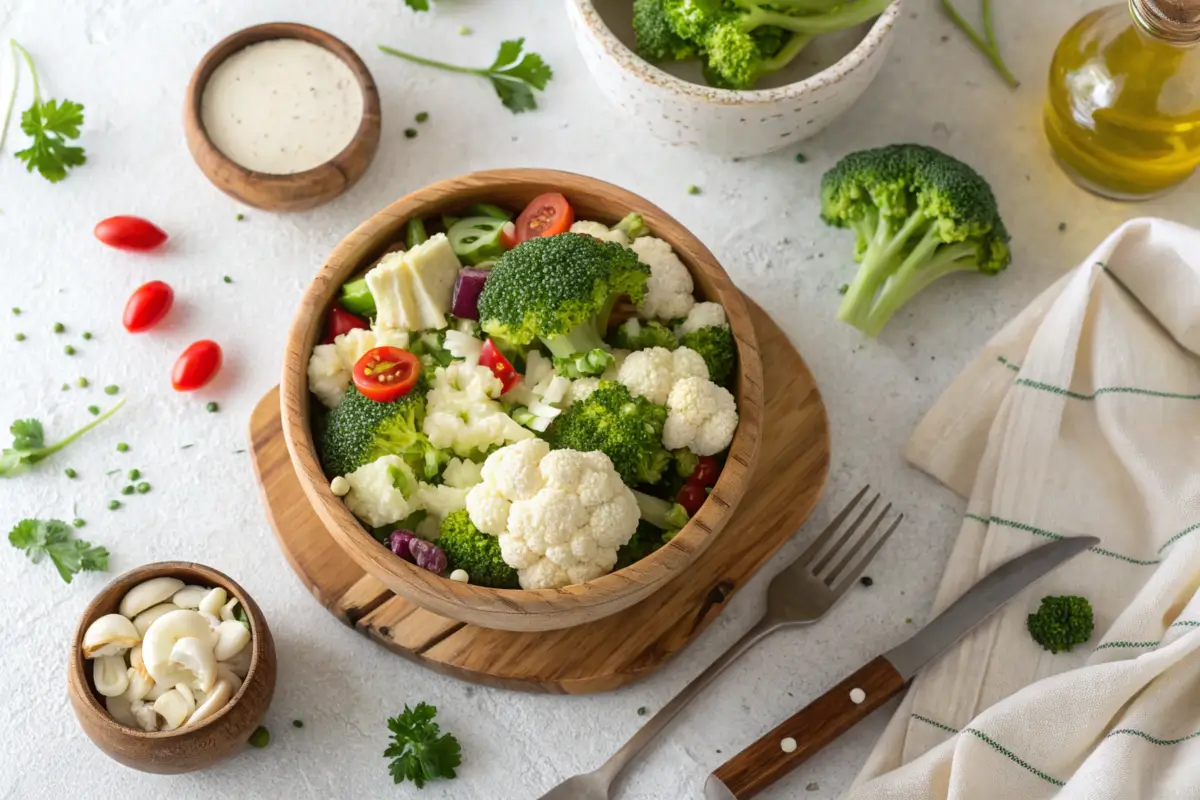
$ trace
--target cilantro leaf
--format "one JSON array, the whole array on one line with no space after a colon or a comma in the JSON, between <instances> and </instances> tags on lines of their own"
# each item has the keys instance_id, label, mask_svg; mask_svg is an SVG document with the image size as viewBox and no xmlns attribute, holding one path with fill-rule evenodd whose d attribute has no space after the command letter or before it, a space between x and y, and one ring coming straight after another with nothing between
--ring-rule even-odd
<instances>
[{"instance_id":1,"label":"cilantro leaf","mask_svg":"<svg viewBox=\"0 0 1200 800\"><path fill-rule=\"evenodd\" d=\"M419 64L449 71L480 76L490 80L497 95L505 107L514 113L520 113L538 108L533 90L544 91L554 72L538 53L526 53L522 56L525 38L502 41L493 64L486 68L471 68L452 65L403 52L384 45L378 45L382 52Z\"/></svg>"},{"instance_id":2,"label":"cilantro leaf","mask_svg":"<svg viewBox=\"0 0 1200 800\"><path fill-rule=\"evenodd\" d=\"M14 438L13 445L14 449L27 450L39 449L44 446L44 429L39 420L35 419L16 420L9 429Z\"/></svg>"},{"instance_id":3,"label":"cilantro leaf","mask_svg":"<svg viewBox=\"0 0 1200 800\"><path fill-rule=\"evenodd\" d=\"M93 546L90 542L74 539L70 526L59 520L26 519L19 522L9 533L9 541L12 546L24 551L33 563L38 564L46 555L50 558L61 578L67 583L71 583L74 575L82 571L107 571L109 553L104 547Z\"/></svg>"},{"instance_id":4,"label":"cilantro leaf","mask_svg":"<svg viewBox=\"0 0 1200 800\"><path fill-rule=\"evenodd\" d=\"M428 11L430 7L429 0L405 0L405 5L409 8L415 11Z\"/></svg>"},{"instance_id":5,"label":"cilantro leaf","mask_svg":"<svg viewBox=\"0 0 1200 800\"><path fill-rule=\"evenodd\" d=\"M387 725L391 735L391 742L383 756L390 759L389 770L396 784L411 780L418 788L423 788L426 782L439 779L452 779L456 777L456 769L461 763L461 746L452 734L441 734L439 725L433 721L437 712L436 707L421 702L412 710L407 704L401 714L388 720Z\"/></svg>"},{"instance_id":6,"label":"cilantro leaf","mask_svg":"<svg viewBox=\"0 0 1200 800\"><path fill-rule=\"evenodd\" d=\"M61 450L113 415L125 403L124 398L111 409L61 441L49 446L45 445L44 428L40 421L33 419L16 420L9 429L14 438L11 447L0 451L0 478L12 477L24 471L29 467Z\"/></svg>"},{"instance_id":7,"label":"cilantro leaf","mask_svg":"<svg viewBox=\"0 0 1200 800\"><path fill-rule=\"evenodd\" d=\"M83 105L67 100L59 101L52 99L44 102L41 96L37 73L31 57L26 49L13 40L11 46L14 53L18 51L22 54L30 72L33 84L33 104L21 115L20 129L33 140L29 147L16 153L16 157L25 163L27 171L31 172L36 168L41 175L51 182L58 182L66 177L68 169L82 165L87 161L84 148L67 144L68 140L79 139L80 129L84 122Z\"/></svg>"}]
</instances>

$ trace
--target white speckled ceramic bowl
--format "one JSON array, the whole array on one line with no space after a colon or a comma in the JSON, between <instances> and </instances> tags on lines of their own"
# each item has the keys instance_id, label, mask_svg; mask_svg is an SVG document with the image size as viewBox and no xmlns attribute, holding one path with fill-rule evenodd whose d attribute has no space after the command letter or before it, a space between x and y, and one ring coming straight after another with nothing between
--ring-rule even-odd
<instances>
[{"instance_id":1,"label":"white speckled ceramic bowl","mask_svg":"<svg viewBox=\"0 0 1200 800\"><path fill-rule=\"evenodd\" d=\"M814 73L812 59L802 64L803 56L775 78L795 82L746 92L718 89L673 75L637 56L622 40L631 41L629 30L619 37L612 26L629 27L631 0L566 0L569 17L586 64L604 93L616 105L659 138L673 145L684 145L727 156L756 156L792 145L818 133L856 101L878 73L888 53L902 0L896 0L874 21L829 37L840 37L831 44L843 49ZM819 37L809 48L816 48L826 37Z\"/></svg>"}]
</instances>

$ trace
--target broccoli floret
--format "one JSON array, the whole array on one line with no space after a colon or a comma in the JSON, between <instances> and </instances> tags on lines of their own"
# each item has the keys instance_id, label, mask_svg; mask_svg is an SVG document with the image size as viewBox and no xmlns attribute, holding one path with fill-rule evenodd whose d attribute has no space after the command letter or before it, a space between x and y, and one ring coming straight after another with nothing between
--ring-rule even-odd
<instances>
[{"instance_id":1,"label":"broccoli floret","mask_svg":"<svg viewBox=\"0 0 1200 800\"><path fill-rule=\"evenodd\" d=\"M874 337L905 303L940 277L954 272L973 271L991 275L1004 271L1011 259L1008 236L989 183L969 166L933 148L914 144L901 144L849 154L823 176L821 191L822 217L827 224L854 229L857 235L855 258L862 263L838 311L838 317Z\"/></svg>"},{"instance_id":2,"label":"broccoli floret","mask_svg":"<svg viewBox=\"0 0 1200 800\"><path fill-rule=\"evenodd\" d=\"M564 233L556 236L531 239L506 252L493 268L478 303L482 328L490 335L519 348L539 337L555 357L563 358L608 347L603 340L612 309L620 297L627 294L635 304L643 300L650 269L639 261L636 253L615 243L601 241L584 234Z\"/></svg>"},{"instance_id":3,"label":"broccoli floret","mask_svg":"<svg viewBox=\"0 0 1200 800\"><path fill-rule=\"evenodd\" d=\"M713 83L726 88L749 89L762 76L786 67L817 34L836 31L862 23L882 13L891 0L663 0L663 15L678 36L694 44L706 57L706 74Z\"/></svg>"},{"instance_id":4,"label":"broccoli floret","mask_svg":"<svg viewBox=\"0 0 1200 800\"><path fill-rule=\"evenodd\" d=\"M634 490L634 494L639 506L641 519L659 529L663 532L663 542L669 541L681 529L689 522L689 515L682 505Z\"/></svg>"},{"instance_id":5,"label":"broccoli floret","mask_svg":"<svg viewBox=\"0 0 1200 800\"><path fill-rule=\"evenodd\" d=\"M471 584L498 589L519 589L517 571L503 561L498 538L479 531L471 521L467 510L459 510L448 515L442 522L437 543L447 557L447 570L462 569L468 573Z\"/></svg>"},{"instance_id":6,"label":"broccoli floret","mask_svg":"<svg viewBox=\"0 0 1200 800\"><path fill-rule=\"evenodd\" d=\"M553 359L554 368L558 375L572 380L585 377L594 377L603 374L614 362L613 355L604 349L599 348L570 357Z\"/></svg>"},{"instance_id":7,"label":"broccoli floret","mask_svg":"<svg viewBox=\"0 0 1200 800\"><path fill-rule=\"evenodd\" d=\"M1075 596L1048 596L1043 598L1037 611L1027 616L1027 627L1031 636L1038 645L1052 653L1071 651L1074 646L1086 642L1091 636L1094 629L1094 621L1092 607L1086 598Z\"/></svg>"},{"instance_id":8,"label":"broccoli floret","mask_svg":"<svg viewBox=\"0 0 1200 800\"><path fill-rule=\"evenodd\" d=\"M678 348L679 343L675 335L669 328L658 322L644 322L635 318L631 318L615 329L612 339L614 347L634 351L646 349L653 347L661 347L672 351Z\"/></svg>"},{"instance_id":9,"label":"broccoli floret","mask_svg":"<svg viewBox=\"0 0 1200 800\"><path fill-rule=\"evenodd\" d=\"M641 214L635 212L631 212L615 225L611 230L618 230L623 232L632 240L648 235L649 231Z\"/></svg>"},{"instance_id":10,"label":"broccoli floret","mask_svg":"<svg viewBox=\"0 0 1200 800\"><path fill-rule=\"evenodd\" d=\"M425 388L420 384L401 399L388 403L380 403L367 398L352 385L338 407L328 412L321 447L323 467L330 477L343 476L385 455L397 455L404 459L417 475L430 479L436 476L445 457L420 431L426 409Z\"/></svg>"},{"instance_id":11,"label":"broccoli floret","mask_svg":"<svg viewBox=\"0 0 1200 800\"><path fill-rule=\"evenodd\" d=\"M691 477L699 464L700 457L695 454L689 449L685 447L672 451L677 476L685 480Z\"/></svg>"},{"instance_id":12,"label":"broccoli floret","mask_svg":"<svg viewBox=\"0 0 1200 800\"><path fill-rule=\"evenodd\" d=\"M635 0L633 6L633 22L637 52L649 61L682 60L695 56L697 52L695 46L678 35L667 20L664 7L664 0Z\"/></svg>"},{"instance_id":13,"label":"broccoli floret","mask_svg":"<svg viewBox=\"0 0 1200 800\"><path fill-rule=\"evenodd\" d=\"M603 452L609 457L623 480L630 485L659 483L670 460L670 453L661 445L662 433L668 410L641 397L634 397L624 385L614 381L602 381L599 388L585 399L574 403L556 419L547 432L547 438L553 448Z\"/></svg>"},{"instance_id":14,"label":"broccoli floret","mask_svg":"<svg viewBox=\"0 0 1200 800\"><path fill-rule=\"evenodd\" d=\"M691 349L703 357L708 367L711 381L720 385L726 384L733 370L735 355L735 346L730 327L726 325L715 325L697 329L684 335L680 342L681 346Z\"/></svg>"}]
</instances>

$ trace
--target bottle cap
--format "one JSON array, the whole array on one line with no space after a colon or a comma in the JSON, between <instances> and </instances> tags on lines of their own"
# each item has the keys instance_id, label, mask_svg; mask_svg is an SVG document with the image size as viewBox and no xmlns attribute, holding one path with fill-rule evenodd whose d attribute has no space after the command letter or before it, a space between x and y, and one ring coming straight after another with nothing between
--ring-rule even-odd
<instances>
[{"instance_id":1,"label":"bottle cap","mask_svg":"<svg viewBox=\"0 0 1200 800\"><path fill-rule=\"evenodd\" d=\"M1149 34L1173 44L1188 45L1200 42L1200 0L1131 0L1131 8L1136 19Z\"/></svg>"}]
</instances>

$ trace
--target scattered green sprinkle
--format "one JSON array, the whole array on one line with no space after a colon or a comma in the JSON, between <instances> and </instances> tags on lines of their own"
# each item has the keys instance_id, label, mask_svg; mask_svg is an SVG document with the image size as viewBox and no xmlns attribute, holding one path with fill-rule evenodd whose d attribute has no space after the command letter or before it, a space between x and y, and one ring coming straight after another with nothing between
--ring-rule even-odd
<instances>
[{"instance_id":1,"label":"scattered green sprinkle","mask_svg":"<svg viewBox=\"0 0 1200 800\"><path fill-rule=\"evenodd\" d=\"M82 334L82 338L85 340L91 340L93 337L92 333L88 331L84 331Z\"/></svg>"},{"instance_id":2,"label":"scattered green sprinkle","mask_svg":"<svg viewBox=\"0 0 1200 800\"><path fill-rule=\"evenodd\" d=\"M22 313L20 308L18 307L13 307L12 310L12 314L18 316Z\"/></svg>"},{"instance_id":3,"label":"scattered green sprinkle","mask_svg":"<svg viewBox=\"0 0 1200 800\"><path fill-rule=\"evenodd\" d=\"M141 476L140 470L136 469L131 469L128 474L129 481L137 481Z\"/></svg>"},{"instance_id":4,"label":"scattered green sprinkle","mask_svg":"<svg viewBox=\"0 0 1200 800\"><path fill-rule=\"evenodd\" d=\"M218 403L214 402L209 402L206 406L207 412L211 413L215 413L219 411Z\"/></svg>"},{"instance_id":5,"label":"scattered green sprinkle","mask_svg":"<svg viewBox=\"0 0 1200 800\"><path fill-rule=\"evenodd\" d=\"M418 123L423 123L427 121L429 117L428 112L421 111L415 115L415 121Z\"/></svg>"},{"instance_id":6,"label":"scattered green sprinkle","mask_svg":"<svg viewBox=\"0 0 1200 800\"><path fill-rule=\"evenodd\" d=\"M23 333L19 332L15 334L15 341L21 342L25 340L27 336Z\"/></svg>"},{"instance_id":7,"label":"scattered green sprinkle","mask_svg":"<svg viewBox=\"0 0 1200 800\"><path fill-rule=\"evenodd\" d=\"M270 739L270 731L264 726L259 726L250 736L248 742L250 746L261 749L268 746Z\"/></svg>"},{"instance_id":8,"label":"scattered green sprinkle","mask_svg":"<svg viewBox=\"0 0 1200 800\"><path fill-rule=\"evenodd\" d=\"M302 720L296 719L292 721L293 728L303 728L304 724Z\"/></svg>"},{"instance_id":9,"label":"scattered green sprinkle","mask_svg":"<svg viewBox=\"0 0 1200 800\"><path fill-rule=\"evenodd\" d=\"M109 502L107 506L109 510L118 510L122 505L120 501L114 499Z\"/></svg>"},{"instance_id":10,"label":"scattered green sprinkle","mask_svg":"<svg viewBox=\"0 0 1200 800\"><path fill-rule=\"evenodd\" d=\"M648 712L647 707L642 706L637 709L637 716L645 716Z\"/></svg>"},{"instance_id":11,"label":"scattered green sprinkle","mask_svg":"<svg viewBox=\"0 0 1200 800\"><path fill-rule=\"evenodd\" d=\"M119 473L122 470L116 469L105 472L106 476L111 476Z\"/></svg>"},{"instance_id":12,"label":"scattered green sprinkle","mask_svg":"<svg viewBox=\"0 0 1200 800\"><path fill-rule=\"evenodd\" d=\"M807 157L802 153L796 153L794 160L798 163L802 164L807 162Z\"/></svg>"},{"instance_id":13,"label":"scattered green sprinkle","mask_svg":"<svg viewBox=\"0 0 1200 800\"><path fill-rule=\"evenodd\" d=\"M912 624L913 621L911 617L907 617L909 618L905 618L905 623L908 624Z\"/></svg>"},{"instance_id":14,"label":"scattered green sprinkle","mask_svg":"<svg viewBox=\"0 0 1200 800\"><path fill-rule=\"evenodd\" d=\"M116 448L118 452L124 453L129 451L129 444L122 442L118 443Z\"/></svg>"},{"instance_id":15,"label":"scattered green sprinkle","mask_svg":"<svg viewBox=\"0 0 1200 800\"><path fill-rule=\"evenodd\" d=\"M87 523L84 519L80 518L75 518L72 523L75 528L80 528L85 527Z\"/></svg>"},{"instance_id":16,"label":"scattered green sprinkle","mask_svg":"<svg viewBox=\"0 0 1200 800\"><path fill-rule=\"evenodd\" d=\"M409 139L417 138L419 132L413 128L407 128L404 132L404 136Z\"/></svg>"},{"instance_id":17,"label":"scattered green sprinkle","mask_svg":"<svg viewBox=\"0 0 1200 800\"><path fill-rule=\"evenodd\" d=\"M194 448L194 444L186 444L180 448L184 450Z\"/></svg>"},{"instance_id":18,"label":"scattered green sprinkle","mask_svg":"<svg viewBox=\"0 0 1200 800\"><path fill-rule=\"evenodd\" d=\"M224 283L228 284L232 284L233 280L230 276L226 275L223 278Z\"/></svg>"},{"instance_id":19,"label":"scattered green sprinkle","mask_svg":"<svg viewBox=\"0 0 1200 800\"><path fill-rule=\"evenodd\" d=\"M1065 232L1067 228L1067 224L1064 220L1064 222L1060 222L1058 225L1058 231L1061 232Z\"/></svg>"},{"instance_id":20,"label":"scattered green sprinkle","mask_svg":"<svg viewBox=\"0 0 1200 800\"><path fill-rule=\"evenodd\" d=\"M66 383L62 384L61 389L63 391L67 391L70 389L70 385Z\"/></svg>"},{"instance_id":21,"label":"scattered green sprinkle","mask_svg":"<svg viewBox=\"0 0 1200 800\"><path fill-rule=\"evenodd\" d=\"M89 385L89 381L84 377L80 377L77 381L77 386L80 388L87 388Z\"/></svg>"},{"instance_id":22,"label":"scattered green sprinkle","mask_svg":"<svg viewBox=\"0 0 1200 800\"><path fill-rule=\"evenodd\" d=\"M819 783L815 782L811 782L805 786L806 790L807 791L811 792L820 790Z\"/></svg>"},{"instance_id":23,"label":"scattered green sprinkle","mask_svg":"<svg viewBox=\"0 0 1200 800\"><path fill-rule=\"evenodd\" d=\"M865 587L871 587L874 583L873 579L869 576L863 576L860 580L861 585Z\"/></svg>"},{"instance_id":24,"label":"scattered green sprinkle","mask_svg":"<svg viewBox=\"0 0 1200 800\"><path fill-rule=\"evenodd\" d=\"M148 482L144 482L144 481L137 484L136 491L141 494L146 494L151 490L151 486Z\"/></svg>"},{"instance_id":25,"label":"scattered green sprinkle","mask_svg":"<svg viewBox=\"0 0 1200 800\"><path fill-rule=\"evenodd\" d=\"M99 406L91 405L87 407L88 412L95 416L99 415L100 411Z\"/></svg>"},{"instance_id":26,"label":"scattered green sprinkle","mask_svg":"<svg viewBox=\"0 0 1200 800\"><path fill-rule=\"evenodd\" d=\"M132 495L135 491L135 487L131 485L126 485L128 486L123 487L122 492L123 495Z\"/></svg>"},{"instance_id":27,"label":"scattered green sprinkle","mask_svg":"<svg viewBox=\"0 0 1200 800\"><path fill-rule=\"evenodd\" d=\"M72 356L76 354L76 350L73 346L68 344L64 348L64 353L69 356Z\"/></svg>"},{"instance_id":28,"label":"scattered green sprinkle","mask_svg":"<svg viewBox=\"0 0 1200 800\"><path fill-rule=\"evenodd\" d=\"M78 474L76 470L72 468L68 468L64 470L66 477L72 479L76 478Z\"/></svg>"},{"instance_id":29,"label":"scattered green sprinkle","mask_svg":"<svg viewBox=\"0 0 1200 800\"><path fill-rule=\"evenodd\" d=\"M115 385L109 385L104 388L105 394L110 395L116 395L119 391L119 386Z\"/></svg>"},{"instance_id":30,"label":"scattered green sprinkle","mask_svg":"<svg viewBox=\"0 0 1200 800\"><path fill-rule=\"evenodd\" d=\"M697 195L701 194L701 188L695 185L690 185L687 189L687 193L691 195Z\"/></svg>"},{"instance_id":31,"label":"scattered green sprinkle","mask_svg":"<svg viewBox=\"0 0 1200 800\"><path fill-rule=\"evenodd\" d=\"M55 322L53 328L54 333L59 334L63 333L65 330L65 325L60 322Z\"/></svg>"},{"instance_id":32,"label":"scattered green sprinkle","mask_svg":"<svg viewBox=\"0 0 1200 800\"><path fill-rule=\"evenodd\" d=\"M244 214L239 212L235 216L235 220L239 222L244 221L246 218Z\"/></svg>"},{"instance_id":33,"label":"scattered green sprinkle","mask_svg":"<svg viewBox=\"0 0 1200 800\"><path fill-rule=\"evenodd\" d=\"M840 285L837 291L840 295L844 295L848 292L849 288L849 283Z\"/></svg>"},{"instance_id":34,"label":"scattered green sprinkle","mask_svg":"<svg viewBox=\"0 0 1200 800\"><path fill-rule=\"evenodd\" d=\"M458 31L460 36L467 36L472 33L472 29L466 26L461 26Z\"/></svg>"},{"instance_id":35,"label":"scattered green sprinkle","mask_svg":"<svg viewBox=\"0 0 1200 800\"><path fill-rule=\"evenodd\" d=\"M244 449L238 449L232 452L235 454L243 454L247 451Z\"/></svg>"}]
</instances>

